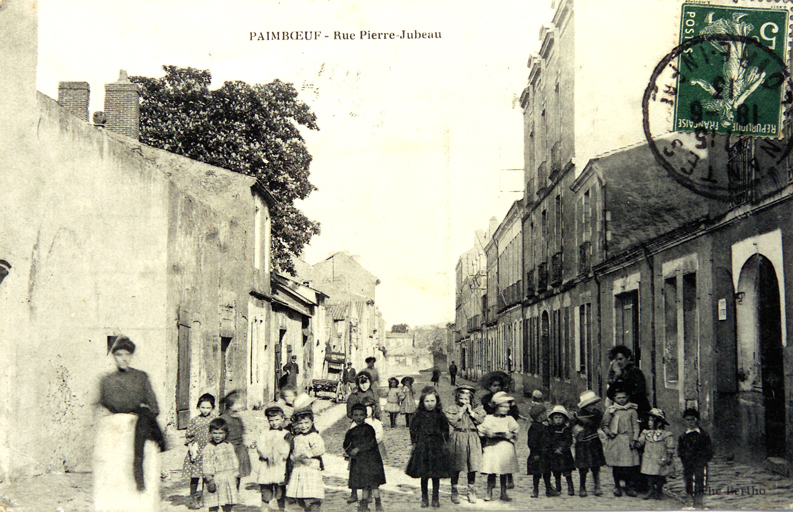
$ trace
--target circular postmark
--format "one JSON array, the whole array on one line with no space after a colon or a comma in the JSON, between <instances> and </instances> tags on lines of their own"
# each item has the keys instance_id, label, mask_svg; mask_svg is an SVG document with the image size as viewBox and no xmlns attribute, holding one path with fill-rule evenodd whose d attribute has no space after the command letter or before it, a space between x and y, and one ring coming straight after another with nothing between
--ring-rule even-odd
<instances>
[{"instance_id":1,"label":"circular postmark","mask_svg":"<svg viewBox=\"0 0 793 512\"><path fill-rule=\"evenodd\" d=\"M780 54L753 38L729 33L700 35L690 38L675 48L657 64L643 96L642 106L644 135L656 160L676 181L699 195L736 204L760 198L790 182L789 158L793 145L793 139L788 132L785 111L793 105L793 82L788 68Z\"/></svg>"}]
</instances>

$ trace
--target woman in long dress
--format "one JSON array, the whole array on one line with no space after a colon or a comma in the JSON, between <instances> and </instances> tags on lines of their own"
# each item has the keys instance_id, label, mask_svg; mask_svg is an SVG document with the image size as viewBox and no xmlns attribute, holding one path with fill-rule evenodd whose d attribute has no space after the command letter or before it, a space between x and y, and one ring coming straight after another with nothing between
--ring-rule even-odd
<instances>
[{"instance_id":1,"label":"woman in long dress","mask_svg":"<svg viewBox=\"0 0 793 512\"><path fill-rule=\"evenodd\" d=\"M157 401L147 374L129 366L135 345L127 336L118 336L111 349L117 369L101 379L99 403L103 416L98 419L96 443L94 450L93 473L94 508L98 511L155 511L160 509L159 481L160 477L160 465L158 449L164 450L164 439L155 418L159 412Z\"/></svg>"}]
</instances>

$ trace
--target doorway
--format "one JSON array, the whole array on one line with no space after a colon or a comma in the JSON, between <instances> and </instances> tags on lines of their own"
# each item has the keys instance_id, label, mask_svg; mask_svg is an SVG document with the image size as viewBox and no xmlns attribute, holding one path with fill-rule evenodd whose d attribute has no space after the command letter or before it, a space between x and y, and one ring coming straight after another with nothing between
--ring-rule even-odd
<instances>
[{"instance_id":1,"label":"doorway","mask_svg":"<svg viewBox=\"0 0 793 512\"><path fill-rule=\"evenodd\" d=\"M219 388L218 400L220 401L224 398L226 394L228 374L228 352L232 339L231 337L220 337L220 365Z\"/></svg>"},{"instance_id":2,"label":"doorway","mask_svg":"<svg viewBox=\"0 0 793 512\"><path fill-rule=\"evenodd\" d=\"M550 390L551 365L550 334L549 315L547 311L543 311L541 319L540 344L542 368L541 369L542 383L545 391Z\"/></svg>"},{"instance_id":3,"label":"doorway","mask_svg":"<svg viewBox=\"0 0 793 512\"><path fill-rule=\"evenodd\" d=\"M762 255L756 254L747 260L740 273L736 303L737 315L739 378L741 389L745 394L757 396L758 416L764 420L764 443L767 457L784 457L786 451L784 369L784 356L782 342L781 303L779 285L776 272L770 260Z\"/></svg>"}]
</instances>

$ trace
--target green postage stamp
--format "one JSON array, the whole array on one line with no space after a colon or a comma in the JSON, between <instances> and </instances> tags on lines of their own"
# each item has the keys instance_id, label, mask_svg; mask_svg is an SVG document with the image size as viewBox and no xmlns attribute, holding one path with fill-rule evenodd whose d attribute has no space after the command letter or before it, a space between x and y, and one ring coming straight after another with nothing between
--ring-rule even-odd
<instances>
[{"instance_id":1,"label":"green postage stamp","mask_svg":"<svg viewBox=\"0 0 793 512\"><path fill-rule=\"evenodd\" d=\"M687 3L682 6L680 33L680 43L683 50L678 59L677 93L674 109L674 131L719 133L778 138L782 132L783 107L789 94L788 49L788 12L784 9L762 8L747 8L696 3Z\"/></svg>"}]
</instances>

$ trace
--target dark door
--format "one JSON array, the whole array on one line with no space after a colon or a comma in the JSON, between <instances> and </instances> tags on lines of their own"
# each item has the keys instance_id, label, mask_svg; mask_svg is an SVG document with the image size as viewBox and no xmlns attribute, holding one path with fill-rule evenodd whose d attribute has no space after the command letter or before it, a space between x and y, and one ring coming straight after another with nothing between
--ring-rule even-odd
<instances>
[{"instance_id":1,"label":"dark door","mask_svg":"<svg viewBox=\"0 0 793 512\"><path fill-rule=\"evenodd\" d=\"M187 428L190 418L189 390L190 384L190 352L189 348L190 338L190 327L179 322L178 327L177 383L176 394L177 428L182 429Z\"/></svg>"},{"instance_id":2,"label":"dark door","mask_svg":"<svg viewBox=\"0 0 793 512\"><path fill-rule=\"evenodd\" d=\"M279 391L279 382L282 375L281 356L282 345L281 345L280 340L274 347L274 363L275 369L274 374L275 380L273 389L275 390L273 399L277 399ZM281 331L281 335L283 335L284 331Z\"/></svg>"},{"instance_id":3,"label":"dark door","mask_svg":"<svg viewBox=\"0 0 793 512\"><path fill-rule=\"evenodd\" d=\"M640 356L640 349L638 325L639 316L638 299L638 291L632 291L618 295L618 300L617 304L618 326L622 329L618 334L618 341L630 349L633 353L634 364L639 368Z\"/></svg>"},{"instance_id":4,"label":"dark door","mask_svg":"<svg viewBox=\"0 0 793 512\"><path fill-rule=\"evenodd\" d=\"M543 386L546 392L550 389L551 367L550 333L549 316L547 311L542 313L541 322L540 342L541 360L542 365L541 372Z\"/></svg>"},{"instance_id":5,"label":"dark door","mask_svg":"<svg viewBox=\"0 0 793 512\"><path fill-rule=\"evenodd\" d=\"M228 360L227 356L229 347L232 340L230 337L221 337L220 346L220 365L219 388L219 392L218 401L222 400L226 393Z\"/></svg>"},{"instance_id":6,"label":"dark door","mask_svg":"<svg viewBox=\"0 0 793 512\"><path fill-rule=\"evenodd\" d=\"M774 267L768 259L760 256L758 275L758 326L763 398L765 406L766 453L770 457L784 457L786 451L785 424L784 359L782 344L779 287Z\"/></svg>"}]
</instances>

